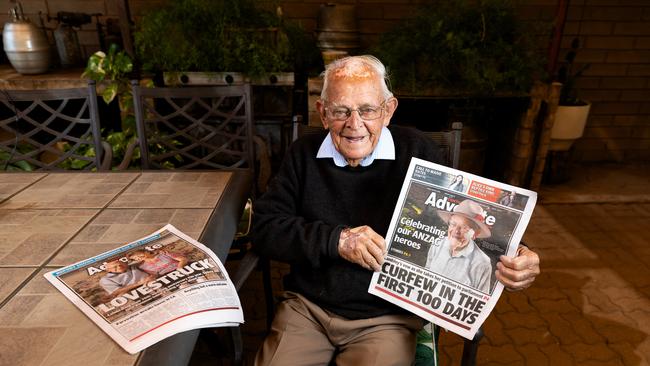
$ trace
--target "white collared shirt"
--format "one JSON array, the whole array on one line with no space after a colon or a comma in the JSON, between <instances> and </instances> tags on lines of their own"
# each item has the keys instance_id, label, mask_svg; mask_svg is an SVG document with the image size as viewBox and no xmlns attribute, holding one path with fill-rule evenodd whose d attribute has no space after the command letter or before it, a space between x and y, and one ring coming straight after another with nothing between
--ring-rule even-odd
<instances>
[{"instance_id":1,"label":"white collared shirt","mask_svg":"<svg viewBox=\"0 0 650 366\"><path fill-rule=\"evenodd\" d=\"M376 159L391 160L395 160L395 150L394 141L390 132L384 125L383 127L378 142L373 151L370 155L362 159L360 163L361 166L369 166ZM316 158L332 158L336 166L343 167L348 165L347 160L336 150L330 134L328 133L321 145L318 151Z\"/></svg>"},{"instance_id":2,"label":"white collared shirt","mask_svg":"<svg viewBox=\"0 0 650 366\"><path fill-rule=\"evenodd\" d=\"M459 251L456 255L452 255L451 244L448 237L445 238L441 245L432 245L429 250L425 267L430 270L461 283L472 287L484 293L490 293L491 269L491 264L489 258L471 239L466 247Z\"/></svg>"}]
</instances>

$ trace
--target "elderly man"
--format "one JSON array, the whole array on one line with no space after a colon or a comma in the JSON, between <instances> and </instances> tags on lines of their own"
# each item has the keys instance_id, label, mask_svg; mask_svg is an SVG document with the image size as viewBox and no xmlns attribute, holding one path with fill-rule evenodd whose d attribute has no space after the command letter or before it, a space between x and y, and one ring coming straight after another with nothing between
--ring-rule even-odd
<instances>
[{"instance_id":1,"label":"elderly man","mask_svg":"<svg viewBox=\"0 0 650 366\"><path fill-rule=\"evenodd\" d=\"M474 288L484 293L489 293L492 268L490 258L475 244L474 239L479 238L486 238L491 236L491 229L483 222L475 218L482 217L483 209L479 204L471 200L465 200L453 208L452 212L437 210L438 215L448 224L447 236L439 246L432 245L429 250L426 263L426 268L434 271L441 275Z\"/></svg>"},{"instance_id":2,"label":"elderly man","mask_svg":"<svg viewBox=\"0 0 650 366\"><path fill-rule=\"evenodd\" d=\"M290 263L291 269L284 282L286 291L276 313L271 330L256 358L256 365L325 365L333 360L339 365L411 365L415 351L415 333L423 324L421 319L367 292L373 270L379 270L386 251L386 244L381 234L386 233L411 157L417 157L434 162L439 161L433 142L412 129L388 125L398 103L387 87L385 67L373 56L358 56L341 59L329 64L324 73L324 85L317 108L327 133L307 136L295 142L265 194L256 202L253 226L253 244L258 253L273 259ZM519 258L504 258L495 275L511 289L521 289L530 285L539 271L537 254L526 250Z\"/></svg>"}]
</instances>

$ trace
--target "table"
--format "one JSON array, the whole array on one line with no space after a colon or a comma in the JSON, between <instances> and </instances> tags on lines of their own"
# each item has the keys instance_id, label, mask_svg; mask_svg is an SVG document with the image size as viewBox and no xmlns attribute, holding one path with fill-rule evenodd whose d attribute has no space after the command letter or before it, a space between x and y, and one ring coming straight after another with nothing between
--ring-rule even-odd
<instances>
[{"instance_id":1,"label":"table","mask_svg":"<svg viewBox=\"0 0 650 366\"><path fill-rule=\"evenodd\" d=\"M44 173L0 173L0 333L0 365L53 365L72 364L95 365L180 365L188 363L198 335L198 330L181 333L160 342L135 355L126 352L43 278L44 273L130 242L146 235L170 223L212 249L224 263L249 191L251 179L249 172L204 171L154 172L128 171L124 172Z\"/></svg>"}]
</instances>

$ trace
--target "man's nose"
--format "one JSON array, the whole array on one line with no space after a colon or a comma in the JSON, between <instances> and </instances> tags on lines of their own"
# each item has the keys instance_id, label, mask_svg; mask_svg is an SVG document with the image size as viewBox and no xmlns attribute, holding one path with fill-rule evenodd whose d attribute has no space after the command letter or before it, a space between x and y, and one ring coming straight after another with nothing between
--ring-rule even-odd
<instances>
[{"instance_id":1,"label":"man's nose","mask_svg":"<svg viewBox=\"0 0 650 366\"><path fill-rule=\"evenodd\" d=\"M357 110L352 110L349 118L346 124L349 128L356 129L361 128L364 124L363 120L360 115L360 112Z\"/></svg>"}]
</instances>

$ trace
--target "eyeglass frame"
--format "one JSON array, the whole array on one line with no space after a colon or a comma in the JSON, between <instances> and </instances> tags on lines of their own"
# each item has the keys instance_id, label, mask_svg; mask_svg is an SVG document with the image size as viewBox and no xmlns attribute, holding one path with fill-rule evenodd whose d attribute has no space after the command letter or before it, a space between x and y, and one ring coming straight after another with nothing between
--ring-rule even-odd
<instances>
[{"instance_id":1,"label":"eyeglass frame","mask_svg":"<svg viewBox=\"0 0 650 366\"><path fill-rule=\"evenodd\" d=\"M370 119L363 117L359 110L363 108L352 109L348 107L343 106L338 108L344 108L347 110L345 114L346 114L346 119L338 119L328 116L329 107L324 107L325 117L334 121L343 122L349 120L351 117L353 112L356 111L360 119L367 121L372 121L380 119L385 116L384 115L388 99L386 99L377 107L380 109L380 113L378 117ZM328 103L325 100L324 103Z\"/></svg>"}]
</instances>

